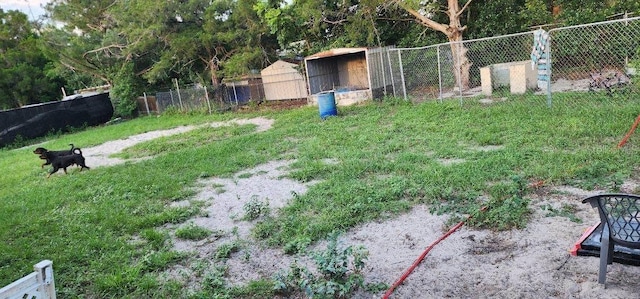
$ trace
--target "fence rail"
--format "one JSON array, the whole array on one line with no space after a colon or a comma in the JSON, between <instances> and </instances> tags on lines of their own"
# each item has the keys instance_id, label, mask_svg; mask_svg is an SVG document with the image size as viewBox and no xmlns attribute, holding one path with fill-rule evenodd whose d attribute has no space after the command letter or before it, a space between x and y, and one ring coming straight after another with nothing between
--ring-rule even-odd
<instances>
[{"instance_id":1,"label":"fence rail","mask_svg":"<svg viewBox=\"0 0 640 299\"><path fill-rule=\"evenodd\" d=\"M39 299L55 299L56 297L55 287L53 273L52 261L48 260L43 260L34 266L34 272L27 275L0 289L0 298L5 299L16 299L20 298Z\"/></svg>"}]
</instances>

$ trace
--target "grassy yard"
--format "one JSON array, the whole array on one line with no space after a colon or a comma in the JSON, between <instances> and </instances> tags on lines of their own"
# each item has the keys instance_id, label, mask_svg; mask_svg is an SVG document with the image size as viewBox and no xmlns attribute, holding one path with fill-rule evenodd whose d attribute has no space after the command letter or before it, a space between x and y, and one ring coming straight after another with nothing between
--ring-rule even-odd
<instances>
[{"instance_id":1,"label":"grassy yard","mask_svg":"<svg viewBox=\"0 0 640 299\"><path fill-rule=\"evenodd\" d=\"M636 175L640 160L640 132L635 133L622 149L615 148L640 112L640 103L631 101L622 105L591 99L584 106L548 108L540 97L526 96L488 105L453 102L412 104L394 100L357 107L339 107L339 116L320 121L317 109L309 107L285 111L259 111L213 115L168 115L140 118L112 125L52 137L45 147L66 148L70 142L80 147L88 147L135 134L185 125L259 116L275 119L274 127L256 134L253 125L198 129L181 135L149 141L124 151L123 157L155 156L148 160L79 172L74 167L68 174L45 179L47 167L40 169L41 161L31 152L36 146L0 151L0 255L0 287L29 273L33 265L43 259L54 260L58 297L135 298L149 297L162 298L260 297L270 293L269 277L244 288L206 290L188 296L180 283L160 281L158 273L186 259L185 253L172 252L168 237L160 228L166 223L183 223L200 212L197 206L169 208L169 203L191 197L198 178L225 176L275 159L296 159L291 178L302 181L319 181L305 194L300 194L276 216L265 219L255 227L254 236L272 246L281 247L324 239L335 231L344 231L358 224L387 217L406 211L416 204L428 204L434 213L447 213L454 220L488 205L488 211L473 218L472 226L490 229L507 229L526 226L528 210L525 198L531 184L569 185L587 189L599 188L615 191L625 179ZM138 238L145 242L130 242Z\"/></svg>"}]
</instances>

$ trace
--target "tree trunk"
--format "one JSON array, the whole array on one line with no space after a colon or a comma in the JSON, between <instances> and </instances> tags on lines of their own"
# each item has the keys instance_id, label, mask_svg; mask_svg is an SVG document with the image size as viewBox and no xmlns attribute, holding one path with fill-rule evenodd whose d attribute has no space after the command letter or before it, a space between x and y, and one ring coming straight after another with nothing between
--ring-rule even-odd
<instances>
[{"instance_id":1,"label":"tree trunk","mask_svg":"<svg viewBox=\"0 0 640 299\"><path fill-rule=\"evenodd\" d=\"M449 38L452 55L454 63L453 71L456 79L456 84L460 89L460 91L464 91L469 89L470 79L470 71L472 63L468 59L467 55L468 49L464 45L462 41L463 39L462 39L461 33L459 38Z\"/></svg>"},{"instance_id":2,"label":"tree trunk","mask_svg":"<svg viewBox=\"0 0 640 299\"><path fill-rule=\"evenodd\" d=\"M215 57L209 60L209 66L211 78L211 83L214 88L217 88L219 85L219 79L217 75L218 66L217 61L217 60Z\"/></svg>"},{"instance_id":3,"label":"tree trunk","mask_svg":"<svg viewBox=\"0 0 640 299\"><path fill-rule=\"evenodd\" d=\"M457 87L462 91L469 89L469 74L472 63L468 60L467 53L468 49L464 46L462 33L466 28L466 26L461 26L460 20L460 16L472 0L467 1L464 7L460 8L458 0L448 0L448 9L446 12L449 18L449 25L441 24L430 19L411 8L401 0L393 1L411 14L423 25L445 34L449 40L454 62L453 70Z\"/></svg>"},{"instance_id":4,"label":"tree trunk","mask_svg":"<svg viewBox=\"0 0 640 299\"><path fill-rule=\"evenodd\" d=\"M448 0L448 9L447 13L450 21L446 34L451 45L452 55L454 62L454 70L457 85L460 89L462 91L469 89L469 74L471 66L471 63L468 59L467 55L468 49L464 46L462 33L466 28L466 26L461 26L460 19L460 15L471 1L470 0L466 3L464 8L460 10L458 0Z\"/></svg>"}]
</instances>

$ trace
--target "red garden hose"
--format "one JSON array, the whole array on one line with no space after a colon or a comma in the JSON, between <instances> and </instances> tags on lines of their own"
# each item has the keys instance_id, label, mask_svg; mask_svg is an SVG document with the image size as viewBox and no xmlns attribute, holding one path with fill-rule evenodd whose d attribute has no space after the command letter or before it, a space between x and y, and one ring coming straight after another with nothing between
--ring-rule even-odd
<instances>
[{"instance_id":1,"label":"red garden hose","mask_svg":"<svg viewBox=\"0 0 640 299\"><path fill-rule=\"evenodd\" d=\"M617 147L620 148L624 145L635 130L638 125L640 122L640 114L636 119L634 123L629 131L626 135L620 142Z\"/></svg>"},{"instance_id":2,"label":"red garden hose","mask_svg":"<svg viewBox=\"0 0 640 299\"><path fill-rule=\"evenodd\" d=\"M421 262L426 256L433 247L446 238L462 226L466 220L471 219L471 214L465 220L461 221L453 227L445 234L428 246L423 252L414 262L403 274L387 291L384 295L382 299L388 299L389 297L396 288L403 283L403 282L413 271ZM486 210L486 207L484 207L479 210L482 211Z\"/></svg>"}]
</instances>

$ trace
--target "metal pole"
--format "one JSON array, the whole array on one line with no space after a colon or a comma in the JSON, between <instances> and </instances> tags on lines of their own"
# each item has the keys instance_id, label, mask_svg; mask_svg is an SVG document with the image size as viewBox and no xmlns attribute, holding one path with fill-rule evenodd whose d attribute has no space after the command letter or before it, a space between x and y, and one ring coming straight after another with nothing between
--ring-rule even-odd
<instances>
[{"instance_id":1,"label":"metal pole","mask_svg":"<svg viewBox=\"0 0 640 299\"><path fill-rule=\"evenodd\" d=\"M147 97L146 92L143 93L147 114L148 115L150 115L150 113Z\"/></svg>"},{"instance_id":2,"label":"metal pole","mask_svg":"<svg viewBox=\"0 0 640 299\"><path fill-rule=\"evenodd\" d=\"M387 96L387 92L386 85L387 87L386 81L386 77L384 63L383 48L380 48L380 63L382 74L382 78L384 95Z\"/></svg>"},{"instance_id":3,"label":"metal pole","mask_svg":"<svg viewBox=\"0 0 640 299\"><path fill-rule=\"evenodd\" d=\"M402 61L401 54L401 50L397 50L398 54L398 59L399 63L400 73L402 85L404 100L406 101L408 100L406 88L406 84L404 74Z\"/></svg>"},{"instance_id":4,"label":"metal pole","mask_svg":"<svg viewBox=\"0 0 640 299\"><path fill-rule=\"evenodd\" d=\"M461 71L462 66L461 47L461 42L457 42L456 44L457 48L457 62L456 66L458 74L457 79L458 83L459 93L460 104L462 107L463 103L463 91L461 74L462 70Z\"/></svg>"},{"instance_id":5,"label":"metal pole","mask_svg":"<svg viewBox=\"0 0 640 299\"><path fill-rule=\"evenodd\" d=\"M438 71L439 87L439 94L438 98L442 104L443 98L442 90L443 92L442 79L441 61L441 57L440 46L438 46L436 47L437 51L437 67Z\"/></svg>"},{"instance_id":6,"label":"metal pole","mask_svg":"<svg viewBox=\"0 0 640 299\"><path fill-rule=\"evenodd\" d=\"M208 87L204 86L205 98L207 102L209 113L210 114L212 113L210 101L208 94L207 88Z\"/></svg>"},{"instance_id":7,"label":"metal pole","mask_svg":"<svg viewBox=\"0 0 640 299\"><path fill-rule=\"evenodd\" d=\"M179 86L178 82L176 78L174 78L174 82L176 86L178 98L180 106L181 111L184 111L184 109L183 105L179 88Z\"/></svg>"},{"instance_id":8,"label":"metal pole","mask_svg":"<svg viewBox=\"0 0 640 299\"><path fill-rule=\"evenodd\" d=\"M546 42L549 44L545 45L545 49L547 61L546 71L547 75L547 106L550 107L552 106L552 101L551 80L551 70L552 66L551 59L551 48L550 50L551 43L551 32L549 32L549 37L548 37Z\"/></svg>"},{"instance_id":9,"label":"metal pole","mask_svg":"<svg viewBox=\"0 0 640 299\"><path fill-rule=\"evenodd\" d=\"M234 97L236 102L236 106L239 106L237 94L235 84L236 83L232 81L232 83L231 81L233 89L234 95Z\"/></svg>"},{"instance_id":10,"label":"metal pole","mask_svg":"<svg viewBox=\"0 0 640 299\"><path fill-rule=\"evenodd\" d=\"M391 60L389 50L386 51L387 60L390 72L393 95L396 96L395 80L394 80L392 63Z\"/></svg>"}]
</instances>

